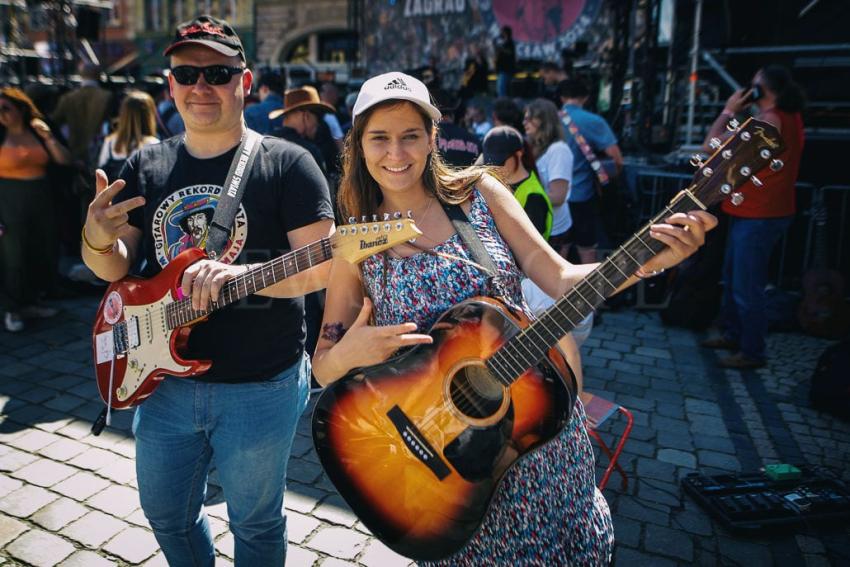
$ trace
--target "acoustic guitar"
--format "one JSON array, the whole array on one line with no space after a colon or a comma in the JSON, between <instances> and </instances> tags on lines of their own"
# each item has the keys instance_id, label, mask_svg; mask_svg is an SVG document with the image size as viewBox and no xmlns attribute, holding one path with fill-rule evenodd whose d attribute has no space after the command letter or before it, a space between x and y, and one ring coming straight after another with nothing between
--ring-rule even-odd
<instances>
[{"instance_id":1,"label":"acoustic guitar","mask_svg":"<svg viewBox=\"0 0 850 567\"><path fill-rule=\"evenodd\" d=\"M190 298L182 298L180 290L183 273L188 266L207 257L203 250L194 248L182 252L153 278L126 277L108 287L98 309L92 335L97 385L101 397L110 409L126 409L137 405L153 393L159 382L167 376L186 377L201 375L210 368L212 362L205 360L187 360L181 355L193 326L203 321L215 311L335 257L354 263L376 253L415 238L421 233L411 219L387 219L342 226L332 235L259 265L226 282L220 291L218 301L211 302L206 310L193 310Z\"/></svg>"},{"instance_id":2,"label":"acoustic guitar","mask_svg":"<svg viewBox=\"0 0 850 567\"><path fill-rule=\"evenodd\" d=\"M396 552L416 560L437 560L460 550L476 532L505 473L527 455L551 440L569 423L576 398L576 381L556 343L618 288L647 260L665 246L648 235L650 226L677 212L704 209L728 196L739 204L743 196L734 190L764 166L782 167L776 158L784 149L779 133L767 123L749 120L724 143L712 141L717 150L699 169L691 185L676 195L664 210L533 322L493 298L471 298L445 311L430 331L434 343L418 345L378 365L353 370L322 392L312 418L313 441L322 466L341 496L373 534Z\"/></svg>"}]
</instances>

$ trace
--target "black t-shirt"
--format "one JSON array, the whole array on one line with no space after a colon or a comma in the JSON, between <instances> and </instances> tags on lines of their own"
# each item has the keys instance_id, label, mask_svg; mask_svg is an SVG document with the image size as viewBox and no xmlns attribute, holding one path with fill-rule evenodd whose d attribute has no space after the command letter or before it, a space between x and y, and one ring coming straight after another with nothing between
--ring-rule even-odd
<instances>
[{"instance_id":1,"label":"black t-shirt","mask_svg":"<svg viewBox=\"0 0 850 567\"><path fill-rule=\"evenodd\" d=\"M206 233L230 166L238 146L219 156L208 159L196 159L189 154L179 136L161 143L147 146L131 156L121 174L127 185L118 195L115 202L143 195L147 204L130 212L130 224L143 232L141 256L144 260L142 277L150 277L160 272L168 262L185 249L205 245ZM265 262L290 250L287 232L333 216L325 177L307 151L284 140L264 136L248 177L248 181L221 260L226 263L250 263ZM296 362L303 352L305 336L303 298L276 299L255 295L213 313L208 320L193 327L184 356L190 359L207 359L213 362L211 369L197 379L212 382L249 382L267 380Z\"/></svg>"},{"instance_id":2,"label":"black t-shirt","mask_svg":"<svg viewBox=\"0 0 850 567\"><path fill-rule=\"evenodd\" d=\"M466 167L472 165L481 153L481 146L476 136L464 128L451 122L440 122L438 132L438 148L445 162L450 165L460 167Z\"/></svg>"}]
</instances>

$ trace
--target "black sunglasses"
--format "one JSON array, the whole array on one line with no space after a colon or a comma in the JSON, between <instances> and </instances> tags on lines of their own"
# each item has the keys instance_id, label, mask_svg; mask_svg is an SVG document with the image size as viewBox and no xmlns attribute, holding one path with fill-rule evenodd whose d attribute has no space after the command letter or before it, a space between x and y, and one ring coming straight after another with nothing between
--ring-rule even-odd
<instances>
[{"instance_id":1,"label":"black sunglasses","mask_svg":"<svg viewBox=\"0 0 850 567\"><path fill-rule=\"evenodd\" d=\"M223 85L229 83L233 75L241 74L246 68L221 65L213 65L202 67L187 65L182 65L171 68L171 73L178 84L187 86L196 84L201 74L203 74L205 82L211 85Z\"/></svg>"}]
</instances>

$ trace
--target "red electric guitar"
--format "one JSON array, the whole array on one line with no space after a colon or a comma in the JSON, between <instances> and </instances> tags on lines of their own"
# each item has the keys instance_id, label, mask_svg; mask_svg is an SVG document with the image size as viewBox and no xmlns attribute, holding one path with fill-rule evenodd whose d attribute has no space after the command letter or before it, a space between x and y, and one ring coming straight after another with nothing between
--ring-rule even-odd
<instances>
[{"instance_id":1,"label":"red electric guitar","mask_svg":"<svg viewBox=\"0 0 850 567\"><path fill-rule=\"evenodd\" d=\"M339 227L335 234L262 264L228 281L221 289L218 300L202 311L193 310L189 298L180 299L178 293L183 273L188 266L207 257L203 250L196 248L187 250L177 256L156 276L147 280L135 277L127 277L110 285L97 311L93 332L93 349L98 389L104 402L113 409L126 409L139 404L150 395L165 376L188 377L202 374L210 368L212 362L205 360L186 360L179 354L187 343L191 326L202 321L215 311L334 257L356 263L376 253L415 238L421 233L410 219L385 220Z\"/></svg>"},{"instance_id":2,"label":"red electric guitar","mask_svg":"<svg viewBox=\"0 0 850 567\"><path fill-rule=\"evenodd\" d=\"M556 342L619 288L640 266L665 246L648 235L650 226L677 212L704 209L728 196L737 204L744 196L734 190L768 164L775 169L781 167L782 140L774 127L751 119L723 144L717 139L711 143L718 150L701 166L692 184L675 196L666 208L532 323L493 298L470 298L443 313L430 331L434 343L420 344L383 363L354 370L324 390L313 413L313 439L320 462L336 489L370 531L396 552L416 560L437 560L458 551L475 534L505 473L523 457L552 440L569 423L576 397L576 382Z\"/></svg>"}]
</instances>

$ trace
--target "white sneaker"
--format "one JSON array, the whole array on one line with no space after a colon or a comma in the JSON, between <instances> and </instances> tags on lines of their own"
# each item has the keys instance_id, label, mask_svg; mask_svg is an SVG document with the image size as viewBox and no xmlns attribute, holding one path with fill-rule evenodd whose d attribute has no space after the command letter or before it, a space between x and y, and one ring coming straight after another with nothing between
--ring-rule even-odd
<instances>
[{"instance_id":1,"label":"white sneaker","mask_svg":"<svg viewBox=\"0 0 850 567\"><path fill-rule=\"evenodd\" d=\"M20 316L25 319L36 319L49 318L55 316L58 312L58 309L42 305L30 305L23 307L20 311Z\"/></svg>"},{"instance_id":2,"label":"white sneaker","mask_svg":"<svg viewBox=\"0 0 850 567\"><path fill-rule=\"evenodd\" d=\"M5 313L4 323L5 329L9 332L13 333L22 331L24 328L24 323L19 314L10 312Z\"/></svg>"}]
</instances>

